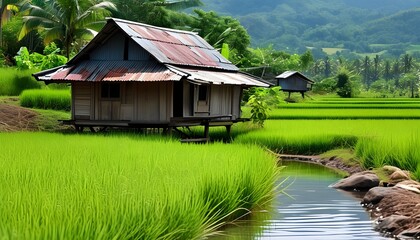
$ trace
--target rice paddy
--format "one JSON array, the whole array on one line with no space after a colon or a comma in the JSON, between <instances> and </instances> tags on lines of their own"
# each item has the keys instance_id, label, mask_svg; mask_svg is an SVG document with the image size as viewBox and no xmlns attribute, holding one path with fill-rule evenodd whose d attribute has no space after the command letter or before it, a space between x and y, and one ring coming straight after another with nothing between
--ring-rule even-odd
<instances>
[{"instance_id":1,"label":"rice paddy","mask_svg":"<svg viewBox=\"0 0 420 240\"><path fill-rule=\"evenodd\" d=\"M135 135L96 136L74 135L65 135L46 133L0 133L0 216L0 235L6 239L181 239L198 239L210 234L219 226L226 222L236 219L249 211L266 203L272 199L278 172L275 158L256 146L226 145L222 144L202 145L182 145L178 142L152 137L143 138Z\"/></svg>"},{"instance_id":2,"label":"rice paddy","mask_svg":"<svg viewBox=\"0 0 420 240\"><path fill-rule=\"evenodd\" d=\"M21 93L20 98L20 102L21 106L25 107L43 109L49 109L66 111L70 111L71 107L71 95L70 90L57 90L39 89L34 90L25 90Z\"/></svg>"},{"instance_id":3,"label":"rice paddy","mask_svg":"<svg viewBox=\"0 0 420 240\"><path fill-rule=\"evenodd\" d=\"M420 180L420 150L420 123L419 119L420 113L419 109L420 103L419 99L387 99L383 100L373 99L345 99L329 98L305 103L289 104L284 104L279 108L272 110L269 119L262 129L240 133L241 129L236 129L239 132L235 142L248 143L254 143L280 153L297 154L319 154L337 148L349 148L354 149L364 167L378 167L388 164L393 165L412 171L416 178Z\"/></svg>"}]
</instances>

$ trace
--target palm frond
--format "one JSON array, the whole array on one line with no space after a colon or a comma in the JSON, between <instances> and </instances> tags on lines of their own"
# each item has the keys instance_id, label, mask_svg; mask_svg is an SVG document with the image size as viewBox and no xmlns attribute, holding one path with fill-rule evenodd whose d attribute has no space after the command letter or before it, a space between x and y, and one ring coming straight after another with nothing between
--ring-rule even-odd
<instances>
[{"instance_id":1,"label":"palm frond","mask_svg":"<svg viewBox=\"0 0 420 240\"><path fill-rule=\"evenodd\" d=\"M58 26L55 27L47 29L45 29L44 36L44 43L47 44L55 40L60 40L64 33L64 29L62 27Z\"/></svg>"}]
</instances>

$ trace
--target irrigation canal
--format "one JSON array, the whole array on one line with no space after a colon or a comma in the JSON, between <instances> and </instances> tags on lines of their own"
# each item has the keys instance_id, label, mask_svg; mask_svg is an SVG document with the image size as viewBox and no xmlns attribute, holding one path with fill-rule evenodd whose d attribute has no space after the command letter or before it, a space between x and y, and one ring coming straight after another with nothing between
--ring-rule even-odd
<instances>
[{"instance_id":1,"label":"irrigation canal","mask_svg":"<svg viewBox=\"0 0 420 240\"><path fill-rule=\"evenodd\" d=\"M381 237L379 233L373 230L373 225L368 213L364 210L360 204L360 196L355 195L347 192L339 191L328 186L340 179L340 176L328 169L321 166L304 163L292 162L288 162L286 168L282 170L282 175L287 178L283 184L283 187L289 185L286 191L289 196L282 194L277 197L274 203L271 211L265 211L254 214L251 217L225 229L225 235L212 238L217 240L248 239L267 239L302 240L306 239L315 240L379 240L388 238Z\"/></svg>"}]
</instances>

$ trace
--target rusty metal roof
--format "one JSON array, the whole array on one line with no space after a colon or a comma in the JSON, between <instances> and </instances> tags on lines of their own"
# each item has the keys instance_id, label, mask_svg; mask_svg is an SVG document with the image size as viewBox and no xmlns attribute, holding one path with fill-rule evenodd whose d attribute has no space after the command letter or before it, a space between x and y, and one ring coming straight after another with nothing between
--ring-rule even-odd
<instances>
[{"instance_id":1,"label":"rusty metal roof","mask_svg":"<svg viewBox=\"0 0 420 240\"><path fill-rule=\"evenodd\" d=\"M115 18L110 18L105 26L89 44L68 63L75 63L84 58L88 54L90 50L102 44L110 35L115 34L122 30L128 36L136 43L152 55L155 59L161 63L182 66L187 66L213 68L231 71L240 71L235 65L225 58L215 49L196 33L192 32L159 27L149 25Z\"/></svg>"},{"instance_id":2,"label":"rusty metal roof","mask_svg":"<svg viewBox=\"0 0 420 240\"><path fill-rule=\"evenodd\" d=\"M156 81L178 81L183 77L171 71L166 67L158 62L142 61L101 61L83 60L80 64L73 66L64 66L48 73L42 72L34 75L40 79L38 80L51 81L61 81L65 82L76 81Z\"/></svg>"},{"instance_id":3,"label":"rusty metal roof","mask_svg":"<svg viewBox=\"0 0 420 240\"><path fill-rule=\"evenodd\" d=\"M276 79L286 79L294 75L297 75L306 80L312 83L313 83L315 82L299 72L295 71L286 71L276 77Z\"/></svg>"},{"instance_id":4,"label":"rusty metal roof","mask_svg":"<svg viewBox=\"0 0 420 240\"><path fill-rule=\"evenodd\" d=\"M198 84L214 84L219 85L221 84L234 85L269 87L269 84L262 82L260 79L246 73L215 70L208 70L188 68L147 61L100 61L84 60L79 64L72 66L66 66L35 74L38 79L46 82L51 81L67 82L80 81L98 82L101 81L133 81L142 82L165 81L179 81L183 78Z\"/></svg>"}]
</instances>

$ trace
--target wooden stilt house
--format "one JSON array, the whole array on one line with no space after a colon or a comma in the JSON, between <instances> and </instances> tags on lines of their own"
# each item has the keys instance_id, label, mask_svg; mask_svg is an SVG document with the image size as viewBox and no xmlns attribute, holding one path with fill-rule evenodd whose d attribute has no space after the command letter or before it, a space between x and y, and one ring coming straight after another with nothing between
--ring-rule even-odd
<instances>
[{"instance_id":1,"label":"wooden stilt house","mask_svg":"<svg viewBox=\"0 0 420 240\"><path fill-rule=\"evenodd\" d=\"M303 98L305 92L311 90L314 83L315 82L302 74L296 71L286 71L280 75L279 74L276 78L278 87L279 86L281 86L282 90L282 91L290 93L289 94L289 99L292 92L300 92Z\"/></svg>"},{"instance_id":2,"label":"wooden stilt house","mask_svg":"<svg viewBox=\"0 0 420 240\"><path fill-rule=\"evenodd\" d=\"M87 46L65 65L34 74L37 80L47 83L71 83L72 95L72 119L66 123L75 125L76 129L86 127L106 127L110 126L143 128L154 127L171 128L181 126L204 125L207 132L209 126L216 125L230 126L241 119L240 105L243 89L254 86L266 87L270 86L258 78L242 72L199 36L192 32L162 28L118 19L110 18L104 27Z\"/></svg>"}]
</instances>

